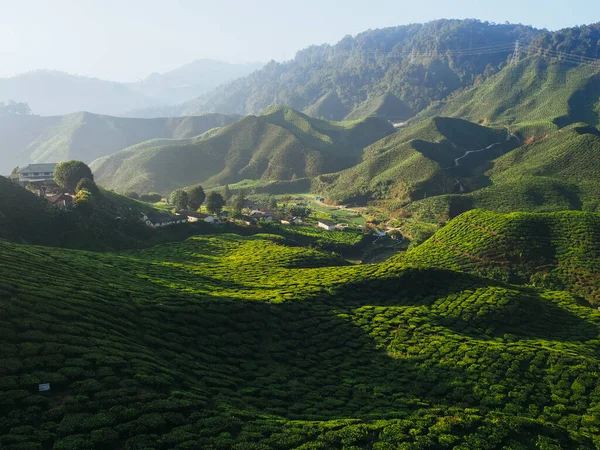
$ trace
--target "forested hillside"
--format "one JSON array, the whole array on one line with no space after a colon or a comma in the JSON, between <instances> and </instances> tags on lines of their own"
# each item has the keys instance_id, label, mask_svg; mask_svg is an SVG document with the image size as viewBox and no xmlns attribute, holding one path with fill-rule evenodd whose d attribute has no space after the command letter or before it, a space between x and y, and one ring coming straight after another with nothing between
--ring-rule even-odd
<instances>
[{"instance_id":1,"label":"forested hillside","mask_svg":"<svg viewBox=\"0 0 600 450\"><path fill-rule=\"evenodd\" d=\"M247 179L276 180L293 180L307 178L349 167L359 162L364 147L392 133L394 129L389 122L373 118L350 122L329 122L312 118L286 107L271 107L258 116L249 116L230 126L193 140L167 145L162 141L153 146L137 146L94 161L91 166L100 185L123 192L130 190L141 192L157 191L167 193L176 188L201 183L207 186L222 185Z\"/></svg>"},{"instance_id":2,"label":"forested hillside","mask_svg":"<svg viewBox=\"0 0 600 450\"><path fill-rule=\"evenodd\" d=\"M114 117L81 112L64 116L43 117L34 115L12 115L0 117L0 174L9 174L14 167L26 165L33 162L56 162L73 159L90 162L100 157L111 154L138 143L157 138L181 139L199 135L213 128L225 126L239 120L239 116L212 114L190 117L146 119L138 119Z\"/></svg>"},{"instance_id":3,"label":"forested hillside","mask_svg":"<svg viewBox=\"0 0 600 450\"><path fill-rule=\"evenodd\" d=\"M326 119L341 120L350 113L349 118L360 118L373 113L400 120L406 119L425 108L433 101L441 100L457 89L467 86L496 72L506 64L516 40L529 43L542 32L525 26L483 23L475 20L440 20L433 22L366 31L354 37L348 36L336 44L315 46L299 51L293 60L282 63L271 62L262 69L246 77L225 85L194 101L181 105L177 112L182 115L210 112L254 114L273 104L282 104ZM387 107L379 110L380 103L385 103Z\"/></svg>"},{"instance_id":4,"label":"forested hillside","mask_svg":"<svg viewBox=\"0 0 600 450\"><path fill-rule=\"evenodd\" d=\"M591 250L599 248L598 215L497 216L475 213L453 223L427 243L406 255L410 262L355 266L342 265L336 256L295 246L277 235L239 236L235 235L203 236L142 251L108 254L25 246L0 241L0 308L3 317L0 356L0 443L5 448L97 449L102 448L251 448L276 449L421 448L425 449L500 448L594 449L599 443L598 390L600 314L585 301L595 301L589 290L578 288L588 269L597 273ZM548 265L548 279L538 272L539 287L508 284L479 274L504 275L503 249L512 241L508 261L518 273L535 275L528 269ZM50 383L50 391L38 392L39 383Z\"/></svg>"}]
</instances>

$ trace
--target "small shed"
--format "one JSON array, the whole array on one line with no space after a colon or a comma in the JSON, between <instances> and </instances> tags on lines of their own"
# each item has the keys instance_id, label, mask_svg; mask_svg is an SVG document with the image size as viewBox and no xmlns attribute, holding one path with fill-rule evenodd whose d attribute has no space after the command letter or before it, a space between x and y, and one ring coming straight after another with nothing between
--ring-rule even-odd
<instances>
[{"instance_id":1,"label":"small shed","mask_svg":"<svg viewBox=\"0 0 600 450\"><path fill-rule=\"evenodd\" d=\"M336 224L333 222L329 220L321 219L323 220L319 220L317 226L320 228L330 231L332 231L336 229Z\"/></svg>"}]
</instances>

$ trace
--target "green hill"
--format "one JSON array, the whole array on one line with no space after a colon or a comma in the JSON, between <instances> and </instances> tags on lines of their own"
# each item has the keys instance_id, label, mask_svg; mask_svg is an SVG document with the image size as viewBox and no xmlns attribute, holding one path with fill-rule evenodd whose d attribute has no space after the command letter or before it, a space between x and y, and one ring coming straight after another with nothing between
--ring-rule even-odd
<instances>
[{"instance_id":1,"label":"green hill","mask_svg":"<svg viewBox=\"0 0 600 450\"><path fill-rule=\"evenodd\" d=\"M294 246L276 235L198 237L145 250L111 254L15 245L0 240L0 310L2 314L0 357L0 444L6 449L189 448L339 449L358 448L540 448L591 449L597 447L600 424L597 414L600 314L568 292L512 285L480 276L479 260L465 264L463 256L443 246L418 259L416 254L438 242L431 240L408 255L413 261L360 266L343 265L329 254ZM599 247L598 216L578 214L497 217L473 212L435 235L465 252L475 252L480 259L502 257L495 249L504 249L506 236L513 229L524 256L513 250L508 257L545 264L556 258L566 274L576 274L575 267L597 272L597 266L586 266ZM50 391L39 392L39 383L50 383ZM435 268L445 262L456 271Z\"/></svg>"},{"instance_id":2,"label":"green hill","mask_svg":"<svg viewBox=\"0 0 600 450\"><path fill-rule=\"evenodd\" d=\"M507 67L481 84L454 96L446 102L423 112L421 116L440 115L463 118L474 122L510 127L511 131L524 137L541 137L564 126L578 122L585 122L594 126L600 124L598 114L600 102L600 66L592 64L576 64L545 58L534 55L523 60L518 64Z\"/></svg>"},{"instance_id":3,"label":"green hill","mask_svg":"<svg viewBox=\"0 0 600 450\"><path fill-rule=\"evenodd\" d=\"M8 174L16 166L22 166L32 162L53 162L74 159L90 162L98 158L118 151L141 142L157 138L172 138L179 139L197 136L212 128L225 126L234 123L240 117L215 114L190 117L146 119L125 118L106 116L82 112L63 116L46 117L36 116L0 116L0 140L2 144L0 151L0 173Z\"/></svg>"},{"instance_id":4,"label":"green hill","mask_svg":"<svg viewBox=\"0 0 600 450\"><path fill-rule=\"evenodd\" d=\"M363 117L368 117L372 116L379 117L384 117L393 120L406 120L412 117L415 113L408 106L391 93L386 93L386 94L372 98L367 99L350 113L346 118L346 120L354 120Z\"/></svg>"},{"instance_id":5,"label":"green hill","mask_svg":"<svg viewBox=\"0 0 600 450\"><path fill-rule=\"evenodd\" d=\"M515 213L503 215L479 210L475 210L461 215L437 232L434 237L399 259L405 262L416 263L491 277L515 283L525 283L553 289L569 290L590 302L600 303L600 248L597 244L600 239L600 214L570 211L547 214Z\"/></svg>"},{"instance_id":6,"label":"green hill","mask_svg":"<svg viewBox=\"0 0 600 450\"><path fill-rule=\"evenodd\" d=\"M337 92L332 91L327 93L315 103L304 110L304 113L310 116L326 120L334 120L345 117L347 115L348 111L347 107L342 103ZM353 119L347 118L349 120Z\"/></svg>"},{"instance_id":7,"label":"green hill","mask_svg":"<svg viewBox=\"0 0 600 450\"><path fill-rule=\"evenodd\" d=\"M132 148L94 161L91 165L97 180L103 186L123 192L130 190L141 192L157 191L167 193L176 188L199 183L210 186L234 183L247 179L271 181L309 177L346 168L358 162L363 148L395 131L392 125L385 121L373 118L352 122L329 122L312 118L286 107L271 107L258 116L249 116L230 126L182 144L162 145L146 148Z\"/></svg>"},{"instance_id":8,"label":"green hill","mask_svg":"<svg viewBox=\"0 0 600 450\"><path fill-rule=\"evenodd\" d=\"M67 210L52 206L46 201L0 175L0 238L20 243L102 251L119 250L130 248L144 248L154 244L170 240L183 240L191 234L204 231L201 227L177 226L154 230L148 227L140 221L140 212L149 215L160 213L149 204L131 199L103 189L94 198L94 206L91 214L80 214L76 208Z\"/></svg>"},{"instance_id":9,"label":"green hill","mask_svg":"<svg viewBox=\"0 0 600 450\"><path fill-rule=\"evenodd\" d=\"M386 198L401 202L407 202L429 196L457 191L467 185L475 185L479 182L477 169L514 146L514 140L510 138L506 130L487 128L459 119L436 117L400 131L365 148L362 163L341 172L318 177L313 184L313 189L324 194L329 199L336 202L364 202L371 199ZM466 155L467 151L479 151L483 151Z\"/></svg>"},{"instance_id":10,"label":"green hill","mask_svg":"<svg viewBox=\"0 0 600 450\"><path fill-rule=\"evenodd\" d=\"M598 175L600 171L600 130L585 124L575 124L552 133L543 138L524 145L494 160L491 167L482 177L490 186L470 193L458 195L449 195L418 201L408 207L408 211L426 220L436 220L435 216L445 215L453 217L469 209L480 208L506 213L516 211L543 212L571 210L600 211L600 186Z\"/></svg>"}]
</instances>

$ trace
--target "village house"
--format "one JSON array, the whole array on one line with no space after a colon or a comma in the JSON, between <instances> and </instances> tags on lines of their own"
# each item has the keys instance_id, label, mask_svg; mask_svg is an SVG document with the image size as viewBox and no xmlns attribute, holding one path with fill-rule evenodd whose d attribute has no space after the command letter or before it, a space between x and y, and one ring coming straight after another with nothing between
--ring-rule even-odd
<instances>
[{"instance_id":1,"label":"village house","mask_svg":"<svg viewBox=\"0 0 600 450\"><path fill-rule=\"evenodd\" d=\"M47 195L46 200L52 205L65 208L71 206L73 203L73 196L69 194L61 193L51 195Z\"/></svg>"},{"instance_id":2,"label":"village house","mask_svg":"<svg viewBox=\"0 0 600 450\"><path fill-rule=\"evenodd\" d=\"M177 224L182 224L188 222L187 216L177 215L179 216L173 216L165 213L161 213L153 214L149 216L141 212L141 220L149 226L153 228L157 228Z\"/></svg>"},{"instance_id":3,"label":"village house","mask_svg":"<svg viewBox=\"0 0 600 450\"><path fill-rule=\"evenodd\" d=\"M322 219L318 221L317 226L320 228L330 231L332 231L336 229L336 224L333 222L329 220Z\"/></svg>"},{"instance_id":4,"label":"village house","mask_svg":"<svg viewBox=\"0 0 600 450\"><path fill-rule=\"evenodd\" d=\"M56 186L54 179L54 172L58 163L41 163L39 164L29 164L28 166L21 168L17 168L15 173L11 174L10 179L25 187L28 184L37 185Z\"/></svg>"},{"instance_id":5,"label":"village house","mask_svg":"<svg viewBox=\"0 0 600 450\"><path fill-rule=\"evenodd\" d=\"M208 217L210 217L206 214L200 213L196 211L190 210L180 210L177 214L181 216L185 216L188 218L188 222L192 222L203 221Z\"/></svg>"}]
</instances>

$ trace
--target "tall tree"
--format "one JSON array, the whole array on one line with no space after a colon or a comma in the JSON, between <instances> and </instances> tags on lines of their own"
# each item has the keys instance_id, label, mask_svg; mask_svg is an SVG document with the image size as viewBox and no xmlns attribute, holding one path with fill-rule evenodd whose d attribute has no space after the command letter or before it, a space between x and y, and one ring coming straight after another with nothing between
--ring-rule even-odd
<instances>
[{"instance_id":1,"label":"tall tree","mask_svg":"<svg viewBox=\"0 0 600 450\"><path fill-rule=\"evenodd\" d=\"M198 186L194 186L187 191L189 206L191 209L196 210L200 207L205 200L206 199L206 195L201 185L196 185Z\"/></svg>"},{"instance_id":2,"label":"tall tree","mask_svg":"<svg viewBox=\"0 0 600 450\"><path fill-rule=\"evenodd\" d=\"M241 192L235 197L233 207L235 212L241 212L244 207L246 199L244 194L245 193Z\"/></svg>"},{"instance_id":3,"label":"tall tree","mask_svg":"<svg viewBox=\"0 0 600 450\"><path fill-rule=\"evenodd\" d=\"M93 182L94 178L91 169L84 163L80 161L72 160L69 161L58 163L54 172L54 180L62 189L68 192L75 192L76 187L80 180L86 178Z\"/></svg>"},{"instance_id":4,"label":"tall tree","mask_svg":"<svg viewBox=\"0 0 600 450\"><path fill-rule=\"evenodd\" d=\"M225 202L229 202L232 196L232 194L228 184L226 184L224 188L223 197L225 201Z\"/></svg>"},{"instance_id":5,"label":"tall tree","mask_svg":"<svg viewBox=\"0 0 600 450\"><path fill-rule=\"evenodd\" d=\"M219 215L222 210L225 203L222 195L218 192L212 191L207 195L206 200L206 206L209 213Z\"/></svg>"},{"instance_id":6,"label":"tall tree","mask_svg":"<svg viewBox=\"0 0 600 450\"><path fill-rule=\"evenodd\" d=\"M188 193L181 189L179 189L172 192L170 198L171 203L178 209L187 209L189 202Z\"/></svg>"},{"instance_id":7,"label":"tall tree","mask_svg":"<svg viewBox=\"0 0 600 450\"><path fill-rule=\"evenodd\" d=\"M92 196L96 197L99 193L99 189L95 182L88 178L82 178L77 184L75 190L75 192L79 193L78 192L83 189L88 191Z\"/></svg>"}]
</instances>

